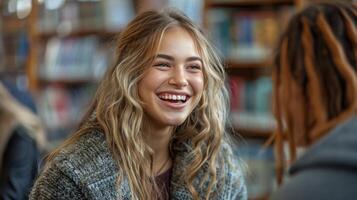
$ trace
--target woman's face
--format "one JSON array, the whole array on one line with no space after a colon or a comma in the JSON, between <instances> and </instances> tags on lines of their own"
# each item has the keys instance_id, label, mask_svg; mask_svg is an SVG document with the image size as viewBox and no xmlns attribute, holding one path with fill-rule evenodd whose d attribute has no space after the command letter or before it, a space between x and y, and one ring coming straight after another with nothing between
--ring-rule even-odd
<instances>
[{"instance_id":1,"label":"woman's face","mask_svg":"<svg viewBox=\"0 0 357 200\"><path fill-rule=\"evenodd\" d=\"M171 27L164 34L158 52L155 56L153 64L146 70L142 79L138 85L139 95L144 104L143 106L149 124L161 127L176 126L183 123L198 103L202 95L204 82L203 73L203 63L190 34L182 28L178 27Z\"/></svg>"}]
</instances>

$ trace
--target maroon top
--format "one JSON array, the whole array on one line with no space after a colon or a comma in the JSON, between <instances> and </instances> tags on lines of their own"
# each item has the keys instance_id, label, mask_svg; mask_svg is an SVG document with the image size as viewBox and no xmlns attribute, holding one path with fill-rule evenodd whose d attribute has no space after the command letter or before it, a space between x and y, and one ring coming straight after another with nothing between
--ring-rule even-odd
<instances>
[{"instance_id":1,"label":"maroon top","mask_svg":"<svg viewBox=\"0 0 357 200\"><path fill-rule=\"evenodd\" d=\"M155 179L160 190L161 194L161 198L158 199L160 200L169 200L170 198L170 183L172 171L172 168L171 168L166 171L155 177Z\"/></svg>"}]
</instances>

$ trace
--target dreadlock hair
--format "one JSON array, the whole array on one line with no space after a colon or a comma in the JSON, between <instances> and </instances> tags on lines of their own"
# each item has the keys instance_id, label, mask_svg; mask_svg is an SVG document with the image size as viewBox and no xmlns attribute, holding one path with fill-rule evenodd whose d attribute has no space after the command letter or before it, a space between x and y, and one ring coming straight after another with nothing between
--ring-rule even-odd
<instances>
[{"instance_id":1,"label":"dreadlock hair","mask_svg":"<svg viewBox=\"0 0 357 200\"><path fill-rule=\"evenodd\" d=\"M278 184L281 184L286 162L283 152L283 143L285 139L288 141L290 162L295 161L297 145L309 146L323 136L340 123L356 113L357 107L357 30L356 26L357 20L357 13L356 4L351 5L339 3L320 3L309 6L293 16L280 40L275 57L275 67L273 71L274 89L274 113L277 120L277 129L272 137L275 144L277 179ZM292 89L295 85L297 92Z\"/></svg>"}]
</instances>

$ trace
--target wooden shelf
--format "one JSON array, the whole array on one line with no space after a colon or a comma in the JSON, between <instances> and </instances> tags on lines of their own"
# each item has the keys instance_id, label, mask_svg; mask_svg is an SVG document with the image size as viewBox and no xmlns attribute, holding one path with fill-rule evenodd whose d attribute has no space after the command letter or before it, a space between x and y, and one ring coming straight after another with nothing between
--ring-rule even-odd
<instances>
[{"instance_id":1,"label":"wooden shelf","mask_svg":"<svg viewBox=\"0 0 357 200\"><path fill-rule=\"evenodd\" d=\"M24 68L20 67L12 67L14 68L10 68L4 69L5 68L0 68L0 74L14 75L25 74L26 72Z\"/></svg>"},{"instance_id":2,"label":"wooden shelf","mask_svg":"<svg viewBox=\"0 0 357 200\"><path fill-rule=\"evenodd\" d=\"M230 116L232 120L232 124L235 132L236 132L244 137L253 137L268 138L273 132L275 128L275 119L269 114L263 114L244 112L231 112Z\"/></svg>"},{"instance_id":3,"label":"wooden shelf","mask_svg":"<svg viewBox=\"0 0 357 200\"><path fill-rule=\"evenodd\" d=\"M95 29L91 29L93 30L82 30L72 31L72 32L61 35L60 33L56 31L40 32L36 33L36 35L38 38L46 40L52 37L81 37L85 36L94 35L99 36L103 38L113 38L119 34L121 32L102 31L104 30Z\"/></svg>"},{"instance_id":4,"label":"wooden shelf","mask_svg":"<svg viewBox=\"0 0 357 200\"><path fill-rule=\"evenodd\" d=\"M248 198L248 200L268 200L269 198L269 194L266 194L266 195L262 197Z\"/></svg>"},{"instance_id":5,"label":"wooden shelf","mask_svg":"<svg viewBox=\"0 0 357 200\"><path fill-rule=\"evenodd\" d=\"M52 79L40 78L39 81L41 86L46 85L52 84L69 85L80 85L90 83L96 83L99 81L97 80L88 78L84 78L76 79L75 78L71 79L64 79L66 78L60 79Z\"/></svg>"},{"instance_id":6,"label":"wooden shelf","mask_svg":"<svg viewBox=\"0 0 357 200\"><path fill-rule=\"evenodd\" d=\"M231 7L229 8L236 7L253 7L272 6L276 6L291 5L293 6L295 2L292 0L234 0L216 1L212 0L208 2L208 6L212 8L217 7L215 8L224 7Z\"/></svg>"},{"instance_id":7,"label":"wooden shelf","mask_svg":"<svg viewBox=\"0 0 357 200\"><path fill-rule=\"evenodd\" d=\"M255 68L272 68L272 60L257 61L245 62L235 61L231 59L229 59L225 61L225 65L229 68L242 68L246 69L246 68L250 69Z\"/></svg>"}]
</instances>

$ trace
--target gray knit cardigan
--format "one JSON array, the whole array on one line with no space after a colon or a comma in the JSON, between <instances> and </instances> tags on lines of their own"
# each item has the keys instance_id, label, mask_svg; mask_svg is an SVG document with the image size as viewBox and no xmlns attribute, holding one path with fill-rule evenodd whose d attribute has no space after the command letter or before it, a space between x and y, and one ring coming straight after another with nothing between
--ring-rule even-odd
<instances>
[{"instance_id":1,"label":"gray knit cardigan","mask_svg":"<svg viewBox=\"0 0 357 200\"><path fill-rule=\"evenodd\" d=\"M42 200L57 199L96 199L101 200L114 199L127 200L131 199L130 189L128 182L125 178L119 186L115 186L118 173L118 167L113 159L106 142L104 134L95 132L82 136L78 141L62 150L42 173L37 180L30 194L30 200L38 199ZM229 163L217 169L217 173L221 173L224 167L224 178L218 180L218 184L214 188L214 197L210 198L216 200L247 199L247 193L243 177L237 163L232 165L231 158ZM182 170L185 166L188 149L178 148L175 152L175 157L170 186L170 198L176 200L190 200L192 197L182 180ZM205 194L206 188L208 181L200 187L198 184L207 170L207 165L204 165L193 183L199 194ZM221 151L230 152L225 146ZM221 155L228 155L226 153ZM226 163L228 163L227 156Z\"/></svg>"}]
</instances>

